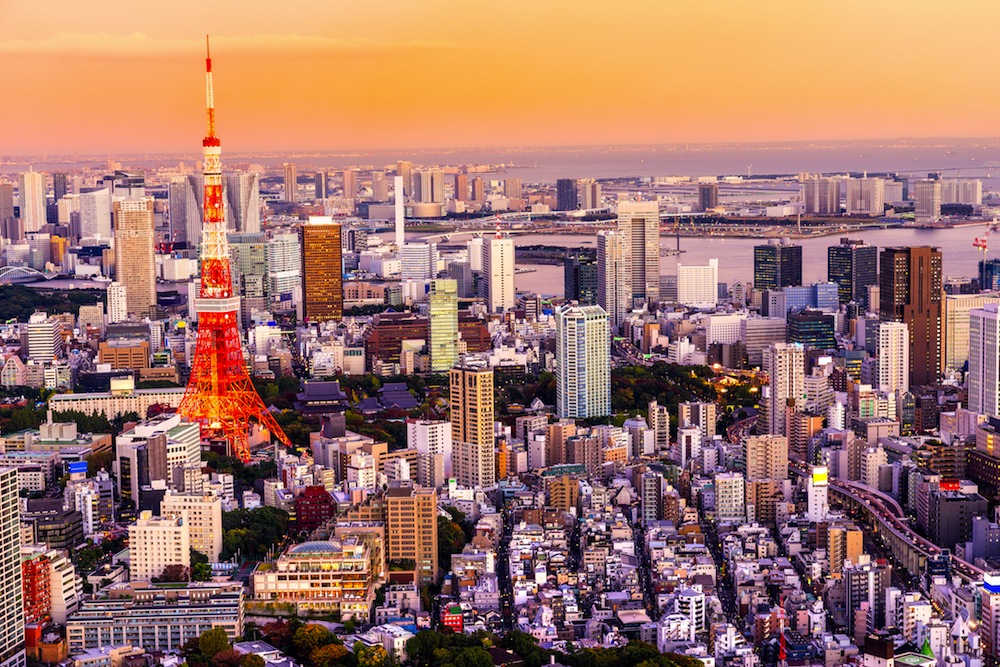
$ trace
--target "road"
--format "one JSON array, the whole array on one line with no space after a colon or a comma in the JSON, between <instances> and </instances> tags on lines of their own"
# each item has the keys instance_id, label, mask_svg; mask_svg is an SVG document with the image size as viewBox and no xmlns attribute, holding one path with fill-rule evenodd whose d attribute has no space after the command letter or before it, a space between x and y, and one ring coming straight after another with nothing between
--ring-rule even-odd
<instances>
[{"instance_id":1,"label":"road","mask_svg":"<svg viewBox=\"0 0 1000 667\"><path fill-rule=\"evenodd\" d=\"M497 579L500 592L501 612L504 631L512 631L514 624L513 601L513 589L510 571L510 547L513 525L513 514L506 505L502 510L503 524L503 531L497 553L498 557L497 570Z\"/></svg>"}]
</instances>

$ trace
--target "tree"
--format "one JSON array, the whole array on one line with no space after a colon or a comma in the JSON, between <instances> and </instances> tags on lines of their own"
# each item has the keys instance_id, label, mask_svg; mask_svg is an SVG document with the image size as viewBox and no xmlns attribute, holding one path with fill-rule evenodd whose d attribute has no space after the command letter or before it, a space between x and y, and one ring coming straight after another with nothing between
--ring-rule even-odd
<instances>
[{"instance_id":1,"label":"tree","mask_svg":"<svg viewBox=\"0 0 1000 667\"><path fill-rule=\"evenodd\" d=\"M312 667L331 667L348 656L349 652L346 647L341 644L331 643L317 648L310 653L309 658Z\"/></svg>"},{"instance_id":2,"label":"tree","mask_svg":"<svg viewBox=\"0 0 1000 667\"><path fill-rule=\"evenodd\" d=\"M266 663L264 659L258 655L254 654L245 654L240 663L240 667L266 667Z\"/></svg>"},{"instance_id":3,"label":"tree","mask_svg":"<svg viewBox=\"0 0 1000 667\"><path fill-rule=\"evenodd\" d=\"M293 633L289 623L283 620L278 620L265 624L262 628L263 635L271 645L282 650L288 649Z\"/></svg>"},{"instance_id":4,"label":"tree","mask_svg":"<svg viewBox=\"0 0 1000 667\"><path fill-rule=\"evenodd\" d=\"M484 648L479 646L467 648L455 655L453 663L456 667L492 667L493 663L491 656Z\"/></svg>"},{"instance_id":5,"label":"tree","mask_svg":"<svg viewBox=\"0 0 1000 667\"><path fill-rule=\"evenodd\" d=\"M332 633L324 626L316 624L305 624L294 633L292 640L293 647L298 655L303 658L310 656L315 649L332 643L334 640Z\"/></svg>"},{"instance_id":6,"label":"tree","mask_svg":"<svg viewBox=\"0 0 1000 667\"><path fill-rule=\"evenodd\" d=\"M356 645L355 652L359 667L388 667L389 663L389 655L382 646L360 646ZM469 665L461 667L482 667ZM492 663L485 667L491 667Z\"/></svg>"},{"instance_id":7,"label":"tree","mask_svg":"<svg viewBox=\"0 0 1000 667\"><path fill-rule=\"evenodd\" d=\"M210 581L212 576L212 571L210 566L206 563L196 563L191 569L191 581Z\"/></svg>"},{"instance_id":8,"label":"tree","mask_svg":"<svg viewBox=\"0 0 1000 667\"><path fill-rule=\"evenodd\" d=\"M180 564L173 564L165 567L159 579L162 582L186 582L190 580L190 568Z\"/></svg>"},{"instance_id":9,"label":"tree","mask_svg":"<svg viewBox=\"0 0 1000 667\"><path fill-rule=\"evenodd\" d=\"M212 667L240 667L243 659L243 655L231 648L229 648L219 652L212 658L211 663Z\"/></svg>"},{"instance_id":10,"label":"tree","mask_svg":"<svg viewBox=\"0 0 1000 667\"><path fill-rule=\"evenodd\" d=\"M202 633L198 641L199 653L207 660L211 660L219 653L230 648L230 645L227 633L223 628L215 628Z\"/></svg>"}]
</instances>

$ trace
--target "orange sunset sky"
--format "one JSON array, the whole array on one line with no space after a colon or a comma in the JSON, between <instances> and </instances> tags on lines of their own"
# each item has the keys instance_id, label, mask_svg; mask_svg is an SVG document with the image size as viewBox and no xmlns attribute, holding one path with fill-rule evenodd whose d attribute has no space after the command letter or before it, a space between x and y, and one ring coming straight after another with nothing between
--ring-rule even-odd
<instances>
[{"instance_id":1,"label":"orange sunset sky","mask_svg":"<svg viewBox=\"0 0 1000 667\"><path fill-rule=\"evenodd\" d=\"M353 149L874 138L1000 136L997 32L1000 27L1000 1L850 0L839 2L748 0L462 0L179 0L124 3L105 0L0 0L0 154L164 151L195 154L203 131L203 34L212 33L219 131L227 151Z\"/></svg>"}]
</instances>

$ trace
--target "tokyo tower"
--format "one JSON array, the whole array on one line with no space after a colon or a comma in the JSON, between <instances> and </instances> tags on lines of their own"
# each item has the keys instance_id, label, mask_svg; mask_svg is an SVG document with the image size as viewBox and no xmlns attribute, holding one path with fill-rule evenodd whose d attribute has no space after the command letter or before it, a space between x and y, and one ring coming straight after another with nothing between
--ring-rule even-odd
<instances>
[{"instance_id":1,"label":"tokyo tower","mask_svg":"<svg viewBox=\"0 0 1000 667\"><path fill-rule=\"evenodd\" d=\"M200 297L197 310L199 322L196 347L189 382L178 411L184 418L201 423L203 436L210 435L227 438L233 455L245 462L250 460L248 436L254 421L268 429L272 435L286 445L291 444L254 388L246 368L238 325L239 297L233 293L222 187L221 143L215 132L212 68L208 39L206 35L206 68L207 134L203 141L203 158L204 180L203 203L204 222L202 236Z\"/></svg>"}]
</instances>

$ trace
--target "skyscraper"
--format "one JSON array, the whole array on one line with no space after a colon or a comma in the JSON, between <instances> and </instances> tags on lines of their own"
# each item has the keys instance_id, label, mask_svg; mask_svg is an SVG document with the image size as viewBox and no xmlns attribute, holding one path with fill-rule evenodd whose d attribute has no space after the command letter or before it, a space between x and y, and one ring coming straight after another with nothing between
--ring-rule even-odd
<instances>
[{"instance_id":1,"label":"skyscraper","mask_svg":"<svg viewBox=\"0 0 1000 667\"><path fill-rule=\"evenodd\" d=\"M126 200L119 199L114 202L115 234L115 262L117 281L125 286L126 290L128 312L141 317L147 316L157 305L156 287L153 215L153 198Z\"/></svg>"},{"instance_id":2,"label":"skyscraper","mask_svg":"<svg viewBox=\"0 0 1000 667\"><path fill-rule=\"evenodd\" d=\"M941 182L936 180L919 180L914 183L914 212L916 221L937 221L941 216Z\"/></svg>"},{"instance_id":3,"label":"skyscraper","mask_svg":"<svg viewBox=\"0 0 1000 667\"><path fill-rule=\"evenodd\" d=\"M111 192L107 187L98 189L87 189L78 195L80 230L81 238L108 240L112 235L111 219L112 215L112 203Z\"/></svg>"},{"instance_id":4,"label":"skyscraper","mask_svg":"<svg viewBox=\"0 0 1000 667\"><path fill-rule=\"evenodd\" d=\"M880 178L864 178L860 179L847 179L846 184L846 215L854 215L876 217L884 215L884 192L885 180Z\"/></svg>"},{"instance_id":5,"label":"skyscraper","mask_svg":"<svg viewBox=\"0 0 1000 667\"><path fill-rule=\"evenodd\" d=\"M14 217L14 191L12 183L0 182L0 223L3 223L6 219Z\"/></svg>"},{"instance_id":6,"label":"skyscraper","mask_svg":"<svg viewBox=\"0 0 1000 667\"><path fill-rule=\"evenodd\" d=\"M557 397L556 401L557 413L560 418L584 419L609 415L611 411L610 356L610 331L607 312L599 306L577 306L567 305L556 310L555 317L556 325Z\"/></svg>"},{"instance_id":7,"label":"skyscraper","mask_svg":"<svg viewBox=\"0 0 1000 667\"><path fill-rule=\"evenodd\" d=\"M556 184L557 198L557 210L564 211L576 210L578 207L578 196L577 181L573 179L558 179Z\"/></svg>"},{"instance_id":8,"label":"skyscraper","mask_svg":"<svg viewBox=\"0 0 1000 667\"><path fill-rule=\"evenodd\" d=\"M449 372L449 386L450 418L452 426L453 468L459 483L474 488L478 487L485 488L495 484L495 464L493 431L494 411L494 390L493 373L491 369L478 367L456 367Z\"/></svg>"},{"instance_id":9,"label":"skyscraper","mask_svg":"<svg viewBox=\"0 0 1000 667\"><path fill-rule=\"evenodd\" d=\"M223 190L226 201L225 214L228 230L243 233L255 233L261 231L260 216L260 181L259 174L253 173L226 173L223 178Z\"/></svg>"},{"instance_id":10,"label":"skyscraper","mask_svg":"<svg viewBox=\"0 0 1000 667\"><path fill-rule=\"evenodd\" d=\"M436 277L437 255L437 247L435 243L416 242L404 243L399 250L399 255L401 270L401 279L406 280L424 281Z\"/></svg>"},{"instance_id":11,"label":"skyscraper","mask_svg":"<svg viewBox=\"0 0 1000 667\"><path fill-rule=\"evenodd\" d=\"M0 611L0 667L22 667L26 664L25 647L21 554L21 537L19 515L19 491L16 468L0 468L0 593L4 602Z\"/></svg>"},{"instance_id":12,"label":"skyscraper","mask_svg":"<svg viewBox=\"0 0 1000 667\"><path fill-rule=\"evenodd\" d=\"M485 192L485 183L481 177L475 177L472 182L472 201L477 202L485 202L486 197Z\"/></svg>"},{"instance_id":13,"label":"skyscraper","mask_svg":"<svg viewBox=\"0 0 1000 667\"><path fill-rule=\"evenodd\" d=\"M487 443L493 447L494 397L494 382L493 371L487 367L462 366L451 369L449 373L449 387L450 419L452 426L452 442Z\"/></svg>"},{"instance_id":14,"label":"skyscraper","mask_svg":"<svg viewBox=\"0 0 1000 667\"><path fill-rule=\"evenodd\" d=\"M803 196L805 204L805 214L810 215L840 215L840 181L832 178L817 177L808 179L803 183Z\"/></svg>"},{"instance_id":15,"label":"skyscraper","mask_svg":"<svg viewBox=\"0 0 1000 667\"><path fill-rule=\"evenodd\" d=\"M437 524L438 502L436 489L406 484L390 487L386 493L386 526L388 559L394 561L409 561L413 563L417 580L420 584L435 584L438 579L438 533Z\"/></svg>"},{"instance_id":16,"label":"skyscraper","mask_svg":"<svg viewBox=\"0 0 1000 667\"><path fill-rule=\"evenodd\" d=\"M237 233L228 235L231 263L231 268L234 290L241 298L241 323L245 328L250 321L253 310L264 311L269 310L268 293L268 265L267 250L268 244L266 236L262 231L255 233Z\"/></svg>"},{"instance_id":17,"label":"skyscraper","mask_svg":"<svg viewBox=\"0 0 1000 667\"><path fill-rule=\"evenodd\" d=\"M514 307L515 301L514 268L515 253L513 241L498 232L495 236L483 239L483 254L482 267L485 286L485 295L488 312L493 313L503 312Z\"/></svg>"},{"instance_id":18,"label":"skyscraper","mask_svg":"<svg viewBox=\"0 0 1000 667\"><path fill-rule=\"evenodd\" d=\"M867 308L868 286L878 285L878 247L868 245L863 240L841 238L839 245L828 247L828 281L838 284L838 297L841 304L854 301Z\"/></svg>"},{"instance_id":19,"label":"skyscraper","mask_svg":"<svg viewBox=\"0 0 1000 667\"><path fill-rule=\"evenodd\" d=\"M704 212L718 207L719 201L718 183L700 183L698 186L698 210Z\"/></svg>"},{"instance_id":20,"label":"skyscraper","mask_svg":"<svg viewBox=\"0 0 1000 667\"><path fill-rule=\"evenodd\" d=\"M342 181L343 197L349 199L355 199L357 192L357 172L353 169L344 169L342 176Z\"/></svg>"},{"instance_id":21,"label":"skyscraper","mask_svg":"<svg viewBox=\"0 0 1000 667\"><path fill-rule=\"evenodd\" d=\"M297 200L297 192L298 188L297 177L297 168L295 163L284 163L284 181L283 179L285 201L288 203L295 203Z\"/></svg>"},{"instance_id":22,"label":"skyscraper","mask_svg":"<svg viewBox=\"0 0 1000 667\"><path fill-rule=\"evenodd\" d=\"M807 506L806 519L811 522L820 522L825 520L829 514L828 468L824 466L813 466L806 482L807 486Z\"/></svg>"},{"instance_id":23,"label":"skyscraper","mask_svg":"<svg viewBox=\"0 0 1000 667\"><path fill-rule=\"evenodd\" d=\"M514 177L507 177L504 182L504 193L507 198L511 200L519 200L522 196L522 184L521 179Z\"/></svg>"},{"instance_id":24,"label":"skyscraper","mask_svg":"<svg viewBox=\"0 0 1000 667\"><path fill-rule=\"evenodd\" d=\"M303 297L303 317L313 321L323 321L338 320L343 317L343 278L341 232L341 225L333 221L331 217L313 216L300 228L302 293Z\"/></svg>"},{"instance_id":25,"label":"skyscraper","mask_svg":"<svg viewBox=\"0 0 1000 667\"><path fill-rule=\"evenodd\" d=\"M584 210L596 209L601 207L602 198L601 191L601 184L593 179L586 179L579 181L579 207Z\"/></svg>"},{"instance_id":26,"label":"skyscraper","mask_svg":"<svg viewBox=\"0 0 1000 667\"><path fill-rule=\"evenodd\" d=\"M429 331L429 347L431 372L438 373L449 371L458 360L458 304L457 281L449 279L437 279L430 282L428 311Z\"/></svg>"},{"instance_id":27,"label":"skyscraper","mask_svg":"<svg viewBox=\"0 0 1000 667\"><path fill-rule=\"evenodd\" d=\"M660 277L659 224L659 204L655 202L639 202L623 201L618 204L617 230L625 235L630 250L632 277L632 307L640 307L646 304L655 304L659 299Z\"/></svg>"},{"instance_id":28,"label":"skyscraper","mask_svg":"<svg viewBox=\"0 0 1000 667\"><path fill-rule=\"evenodd\" d=\"M753 288L760 290L774 290L802 284L802 246L772 239L767 245L758 245L754 247L754 281Z\"/></svg>"},{"instance_id":29,"label":"skyscraper","mask_svg":"<svg viewBox=\"0 0 1000 667\"><path fill-rule=\"evenodd\" d=\"M53 173L53 199L56 203L60 199L66 196L68 189L68 183L67 174L63 173Z\"/></svg>"},{"instance_id":30,"label":"skyscraper","mask_svg":"<svg viewBox=\"0 0 1000 667\"><path fill-rule=\"evenodd\" d=\"M963 370L969 358L970 322L970 314L972 310L984 308L988 304L1000 304L1000 295L994 294L981 293L979 294L946 294L944 304L945 337L944 348L944 365L946 369Z\"/></svg>"},{"instance_id":31,"label":"skyscraper","mask_svg":"<svg viewBox=\"0 0 1000 667\"><path fill-rule=\"evenodd\" d=\"M970 311L969 330L969 359L968 392L969 410L994 417L1000 416L1000 305L989 304L980 309Z\"/></svg>"},{"instance_id":32,"label":"skyscraper","mask_svg":"<svg viewBox=\"0 0 1000 667\"><path fill-rule=\"evenodd\" d=\"M718 297L718 258L708 259L707 265L684 265L678 261L677 268L677 302L688 307L703 309L715 309Z\"/></svg>"},{"instance_id":33,"label":"skyscraper","mask_svg":"<svg viewBox=\"0 0 1000 667\"><path fill-rule=\"evenodd\" d=\"M46 192L44 174L32 171L19 174L19 196L20 218L26 233L38 231L46 222Z\"/></svg>"},{"instance_id":34,"label":"skyscraper","mask_svg":"<svg viewBox=\"0 0 1000 667\"><path fill-rule=\"evenodd\" d=\"M632 269L627 237L619 231L600 231L597 235L598 304L608 313L610 326L614 332L619 330L632 305Z\"/></svg>"},{"instance_id":35,"label":"skyscraper","mask_svg":"<svg viewBox=\"0 0 1000 667\"><path fill-rule=\"evenodd\" d=\"M910 387L938 382L942 365L943 322L942 313L943 287L941 252L935 248L923 246L886 248L881 251L879 292L880 296L880 321L904 322L909 331Z\"/></svg>"},{"instance_id":36,"label":"skyscraper","mask_svg":"<svg viewBox=\"0 0 1000 667\"><path fill-rule=\"evenodd\" d=\"M892 393L897 391L904 392L909 391L909 350L910 346L907 325L901 322L881 322L878 327L877 334L877 390Z\"/></svg>"},{"instance_id":37,"label":"skyscraper","mask_svg":"<svg viewBox=\"0 0 1000 667\"><path fill-rule=\"evenodd\" d=\"M769 383L765 393L766 407L767 433L773 435L787 435L786 424L786 412L798 403L803 404L805 359L803 346L797 344L775 343L764 348L762 370L768 373Z\"/></svg>"},{"instance_id":38,"label":"skyscraper","mask_svg":"<svg viewBox=\"0 0 1000 667\"><path fill-rule=\"evenodd\" d=\"M410 196L412 193L412 163L409 161L402 161L402 160L397 163L396 175L402 178L403 182L403 192L404 196Z\"/></svg>"},{"instance_id":39,"label":"skyscraper","mask_svg":"<svg viewBox=\"0 0 1000 667\"><path fill-rule=\"evenodd\" d=\"M458 201L465 201L468 197L468 176L464 173L456 173L454 177L454 198Z\"/></svg>"},{"instance_id":40,"label":"skyscraper","mask_svg":"<svg viewBox=\"0 0 1000 667\"><path fill-rule=\"evenodd\" d=\"M325 199L328 195L328 180L327 173L322 170L314 172L314 197L317 199Z\"/></svg>"},{"instance_id":41,"label":"skyscraper","mask_svg":"<svg viewBox=\"0 0 1000 667\"><path fill-rule=\"evenodd\" d=\"M389 200L388 193L388 184L385 176L385 172L380 170L374 170L371 172L372 182L372 201L379 202L385 202Z\"/></svg>"},{"instance_id":42,"label":"skyscraper","mask_svg":"<svg viewBox=\"0 0 1000 667\"><path fill-rule=\"evenodd\" d=\"M565 298L569 301L577 301L583 305L597 303L598 285L598 270L596 258L592 256L573 255L563 259L564 273L564 290Z\"/></svg>"}]
</instances>

